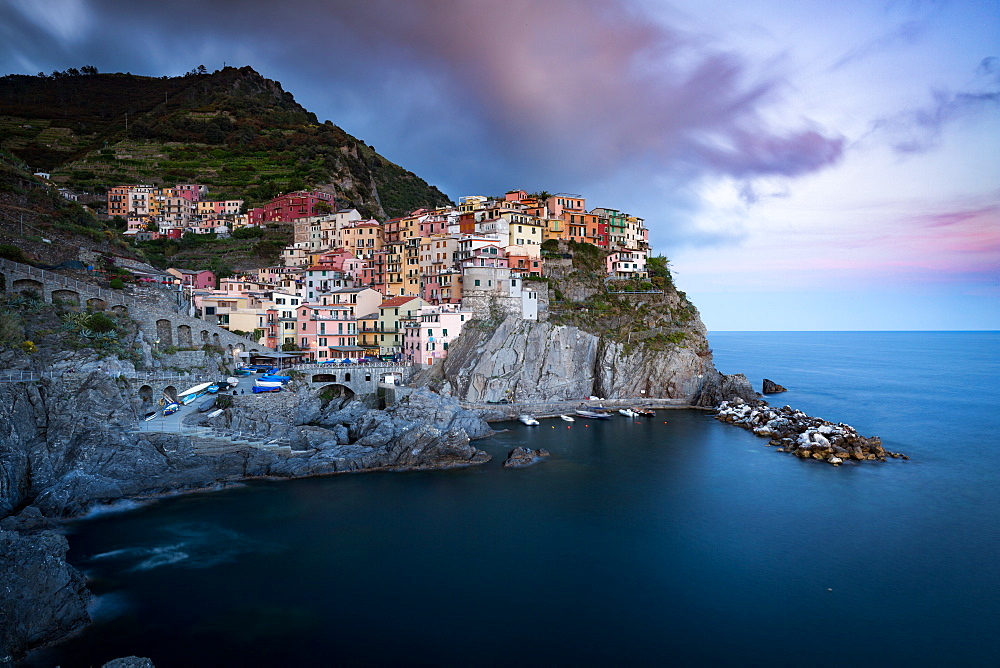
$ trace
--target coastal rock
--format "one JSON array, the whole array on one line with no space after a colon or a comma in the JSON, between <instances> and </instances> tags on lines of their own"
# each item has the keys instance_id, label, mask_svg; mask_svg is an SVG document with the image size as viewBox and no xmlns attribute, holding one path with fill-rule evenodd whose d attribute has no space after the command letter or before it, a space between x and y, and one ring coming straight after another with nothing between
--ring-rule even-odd
<instances>
[{"instance_id":1,"label":"coastal rock","mask_svg":"<svg viewBox=\"0 0 1000 668\"><path fill-rule=\"evenodd\" d=\"M508 452L508 457L503 464L503 468L519 468L529 466L535 464L543 458L550 456L550 453L544 449L535 450L523 447L518 447Z\"/></svg>"},{"instance_id":2,"label":"coastal rock","mask_svg":"<svg viewBox=\"0 0 1000 668\"><path fill-rule=\"evenodd\" d=\"M451 347L442 367L442 392L470 402L491 403L510 401L546 401L571 400L589 396L599 396L611 399L646 396L690 400L698 395L705 378L716 373L709 356L700 356L695 348L678 345L659 350L622 343L596 335L574 326L523 320L511 315L493 327L481 328L470 324Z\"/></svg>"},{"instance_id":3,"label":"coastal rock","mask_svg":"<svg viewBox=\"0 0 1000 668\"><path fill-rule=\"evenodd\" d=\"M713 369L704 374L703 382L698 393L694 396L692 404L701 407L712 407L717 406L724 402L740 403L757 401L757 396L750 383L744 374L724 375Z\"/></svg>"},{"instance_id":4,"label":"coastal rock","mask_svg":"<svg viewBox=\"0 0 1000 668\"><path fill-rule=\"evenodd\" d=\"M63 535L49 530L20 532L0 530L0 610L0 663L19 660L30 650L59 640L82 629L91 622L86 608L92 597L86 588L83 576L66 563L67 541Z\"/></svg>"},{"instance_id":5,"label":"coastal rock","mask_svg":"<svg viewBox=\"0 0 1000 668\"><path fill-rule=\"evenodd\" d=\"M787 390L786 388L770 380L765 378L762 385L762 394L771 394L775 393L786 392Z\"/></svg>"},{"instance_id":6,"label":"coastal rock","mask_svg":"<svg viewBox=\"0 0 1000 668\"><path fill-rule=\"evenodd\" d=\"M848 460L859 461L878 460L885 461L887 457L907 459L906 455L885 451L878 437L861 437L854 428L842 423L835 424L819 418L811 417L786 405L780 409L772 407L762 400L746 402L741 399L733 402L724 401L718 405L716 419L747 429L759 436L770 438L768 445L780 445L776 450L780 452L791 452L799 458L822 460L837 466Z\"/></svg>"}]
</instances>

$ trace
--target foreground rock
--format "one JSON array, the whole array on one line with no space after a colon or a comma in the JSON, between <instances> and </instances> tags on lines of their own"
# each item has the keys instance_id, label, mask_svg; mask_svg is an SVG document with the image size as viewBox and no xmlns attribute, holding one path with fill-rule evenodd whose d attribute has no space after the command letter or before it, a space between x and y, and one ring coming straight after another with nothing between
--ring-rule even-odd
<instances>
[{"instance_id":1,"label":"foreground rock","mask_svg":"<svg viewBox=\"0 0 1000 668\"><path fill-rule=\"evenodd\" d=\"M788 390L786 388L770 380L765 378L762 385L762 394L769 394L785 392Z\"/></svg>"},{"instance_id":2,"label":"foreground rock","mask_svg":"<svg viewBox=\"0 0 1000 668\"><path fill-rule=\"evenodd\" d=\"M510 451L507 459L503 464L503 468L519 468L533 465L543 458L550 456L550 453L544 449L533 450L529 448L522 447L518 447Z\"/></svg>"},{"instance_id":3,"label":"foreground rock","mask_svg":"<svg viewBox=\"0 0 1000 668\"><path fill-rule=\"evenodd\" d=\"M470 445L470 436L478 438L493 433L487 424L452 400L425 390L415 392L390 410L375 410L359 402L323 401L307 387L281 394L232 397L232 405L213 421L221 431L219 437L136 431L139 400L130 384L102 373L80 374L73 381L45 380L34 383L5 383L0 389L0 519L0 610L0 657L20 658L28 651L62 638L89 624L85 605L90 596L79 573L65 562L66 541L46 519L80 515L94 505L126 497L152 496L179 490L201 489L256 477L287 478L358 471L432 469L475 465L490 461L490 455ZM235 429L243 433L242 441L229 438Z\"/></svg>"},{"instance_id":4,"label":"foreground rock","mask_svg":"<svg viewBox=\"0 0 1000 668\"><path fill-rule=\"evenodd\" d=\"M809 416L788 406L775 408L762 401L750 403L736 403L722 402L718 408L717 419L749 430L758 436L770 439L768 445L777 447L779 452L790 452L801 458L809 458L837 465L849 460L857 461L874 460L885 461L887 457L909 459L906 455L885 450L879 437L861 437L853 427L842 423L834 424L825 420Z\"/></svg>"},{"instance_id":5,"label":"foreground rock","mask_svg":"<svg viewBox=\"0 0 1000 668\"><path fill-rule=\"evenodd\" d=\"M0 580L3 584L3 591L0 595L0 664L20 660L31 649L55 642L86 627L90 622L87 606L92 597L85 585L84 577L65 560L69 544L64 536L50 529L33 529L14 531L0 529Z\"/></svg>"}]
</instances>

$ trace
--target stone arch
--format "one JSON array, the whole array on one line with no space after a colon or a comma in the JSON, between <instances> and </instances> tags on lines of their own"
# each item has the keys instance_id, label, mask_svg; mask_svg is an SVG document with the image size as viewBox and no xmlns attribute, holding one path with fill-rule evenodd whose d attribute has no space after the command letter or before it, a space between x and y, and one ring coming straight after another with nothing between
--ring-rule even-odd
<instances>
[{"instance_id":1,"label":"stone arch","mask_svg":"<svg viewBox=\"0 0 1000 668\"><path fill-rule=\"evenodd\" d=\"M163 393L167 397L172 401L176 401L177 397L177 389L173 385L169 385L164 388Z\"/></svg>"},{"instance_id":2,"label":"stone arch","mask_svg":"<svg viewBox=\"0 0 1000 668\"><path fill-rule=\"evenodd\" d=\"M317 389L320 397L326 403L335 399L341 399L343 406L355 397L355 392L347 386L339 383L332 383Z\"/></svg>"},{"instance_id":3,"label":"stone arch","mask_svg":"<svg viewBox=\"0 0 1000 668\"><path fill-rule=\"evenodd\" d=\"M226 348L226 352L228 357L231 358L233 357L233 345L231 344L227 344Z\"/></svg>"},{"instance_id":4,"label":"stone arch","mask_svg":"<svg viewBox=\"0 0 1000 668\"><path fill-rule=\"evenodd\" d=\"M43 293L43 284L36 280L28 278L14 280L11 286L14 292L24 292L29 291L38 293L40 297Z\"/></svg>"},{"instance_id":5,"label":"stone arch","mask_svg":"<svg viewBox=\"0 0 1000 668\"><path fill-rule=\"evenodd\" d=\"M201 336L201 342L203 345L208 343L209 341L209 332L206 330L201 330L200 334Z\"/></svg>"},{"instance_id":6,"label":"stone arch","mask_svg":"<svg viewBox=\"0 0 1000 668\"><path fill-rule=\"evenodd\" d=\"M156 337L159 341L161 346L173 346L172 323L168 319L158 319L156 322Z\"/></svg>"},{"instance_id":7,"label":"stone arch","mask_svg":"<svg viewBox=\"0 0 1000 668\"><path fill-rule=\"evenodd\" d=\"M319 373L312 375L312 382L317 383L336 383L338 382L336 374Z\"/></svg>"},{"instance_id":8,"label":"stone arch","mask_svg":"<svg viewBox=\"0 0 1000 668\"><path fill-rule=\"evenodd\" d=\"M56 299L66 302L71 302L79 306L80 304L81 297L79 293L73 290L63 289L52 290L51 297L54 302Z\"/></svg>"},{"instance_id":9,"label":"stone arch","mask_svg":"<svg viewBox=\"0 0 1000 668\"><path fill-rule=\"evenodd\" d=\"M190 326L182 324L177 326L177 346L183 348L189 348L193 347L191 328Z\"/></svg>"},{"instance_id":10,"label":"stone arch","mask_svg":"<svg viewBox=\"0 0 1000 668\"><path fill-rule=\"evenodd\" d=\"M220 335L217 333L213 333L212 336L212 344L216 346L220 346Z\"/></svg>"},{"instance_id":11,"label":"stone arch","mask_svg":"<svg viewBox=\"0 0 1000 668\"><path fill-rule=\"evenodd\" d=\"M116 305L111 307L111 312L118 316L128 316L128 308L123 305Z\"/></svg>"},{"instance_id":12,"label":"stone arch","mask_svg":"<svg viewBox=\"0 0 1000 668\"><path fill-rule=\"evenodd\" d=\"M139 387L138 393L139 397L144 405L147 404L153 403L153 389L150 385L146 384Z\"/></svg>"},{"instance_id":13,"label":"stone arch","mask_svg":"<svg viewBox=\"0 0 1000 668\"><path fill-rule=\"evenodd\" d=\"M102 299L98 298L90 298L86 300L86 304L87 308L93 311L103 311L107 310L108 305L106 301ZM53 293L53 297L55 297L55 293Z\"/></svg>"}]
</instances>

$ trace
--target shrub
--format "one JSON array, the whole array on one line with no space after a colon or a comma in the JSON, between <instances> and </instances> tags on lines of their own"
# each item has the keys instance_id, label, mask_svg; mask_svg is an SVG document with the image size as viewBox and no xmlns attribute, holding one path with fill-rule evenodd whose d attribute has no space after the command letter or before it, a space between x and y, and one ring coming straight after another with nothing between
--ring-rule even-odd
<instances>
[{"instance_id":1,"label":"shrub","mask_svg":"<svg viewBox=\"0 0 1000 668\"><path fill-rule=\"evenodd\" d=\"M35 353L38 349L36 344L30 340L26 340L21 343L19 347L25 352L29 354Z\"/></svg>"},{"instance_id":2,"label":"shrub","mask_svg":"<svg viewBox=\"0 0 1000 668\"><path fill-rule=\"evenodd\" d=\"M95 313L87 317L86 322L86 328L96 332L109 332L116 329L116 322L110 317L103 313Z\"/></svg>"},{"instance_id":3,"label":"shrub","mask_svg":"<svg viewBox=\"0 0 1000 668\"><path fill-rule=\"evenodd\" d=\"M26 263L27 259L23 251L18 247L11 244L0 244L0 258L3 258L22 263Z\"/></svg>"},{"instance_id":4,"label":"shrub","mask_svg":"<svg viewBox=\"0 0 1000 668\"><path fill-rule=\"evenodd\" d=\"M116 277L110 281L110 287L113 289L117 289L119 290L124 289L124 283L121 279Z\"/></svg>"}]
</instances>

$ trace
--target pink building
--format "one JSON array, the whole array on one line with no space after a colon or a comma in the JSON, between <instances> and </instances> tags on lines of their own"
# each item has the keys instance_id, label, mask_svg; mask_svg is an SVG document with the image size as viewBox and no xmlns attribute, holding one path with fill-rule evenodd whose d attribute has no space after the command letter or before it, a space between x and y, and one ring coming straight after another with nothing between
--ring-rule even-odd
<instances>
[{"instance_id":1,"label":"pink building","mask_svg":"<svg viewBox=\"0 0 1000 668\"><path fill-rule=\"evenodd\" d=\"M443 304L443 305L421 308L415 319L404 324L402 353L405 360L417 364L431 365L445 358L450 344L459 336L466 323L472 318L473 312L461 310L458 304Z\"/></svg>"},{"instance_id":2,"label":"pink building","mask_svg":"<svg viewBox=\"0 0 1000 668\"><path fill-rule=\"evenodd\" d=\"M208 192L208 186L197 184L178 184L173 189L176 196L185 198L193 203L199 202Z\"/></svg>"},{"instance_id":3,"label":"pink building","mask_svg":"<svg viewBox=\"0 0 1000 668\"><path fill-rule=\"evenodd\" d=\"M297 312L296 342L300 350L308 354L303 358L315 361L323 361L331 359L358 358L362 352L357 345L357 322L350 309L340 305L326 305L311 303L299 305Z\"/></svg>"},{"instance_id":4,"label":"pink building","mask_svg":"<svg viewBox=\"0 0 1000 668\"><path fill-rule=\"evenodd\" d=\"M316 216L321 214L321 209L325 208L327 212L336 210L334 196L328 193L319 191L298 191L278 196L262 207L255 208L250 211L249 222L255 225L268 222L292 222L297 219Z\"/></svg>"},{"instance_id":5,"label":"pink building","mask_svg":"<svg viewBox=\"0 0 1000 668\"><path fill-rule=\"evenodd\" d=\"M197 271L172 268L167 268L166 273L173 275L183 286L191 286L195 289L204 290L215 290L217 282L217 278L213 271L207 270L203 270Z\"/></svg>"}]
</instances>

